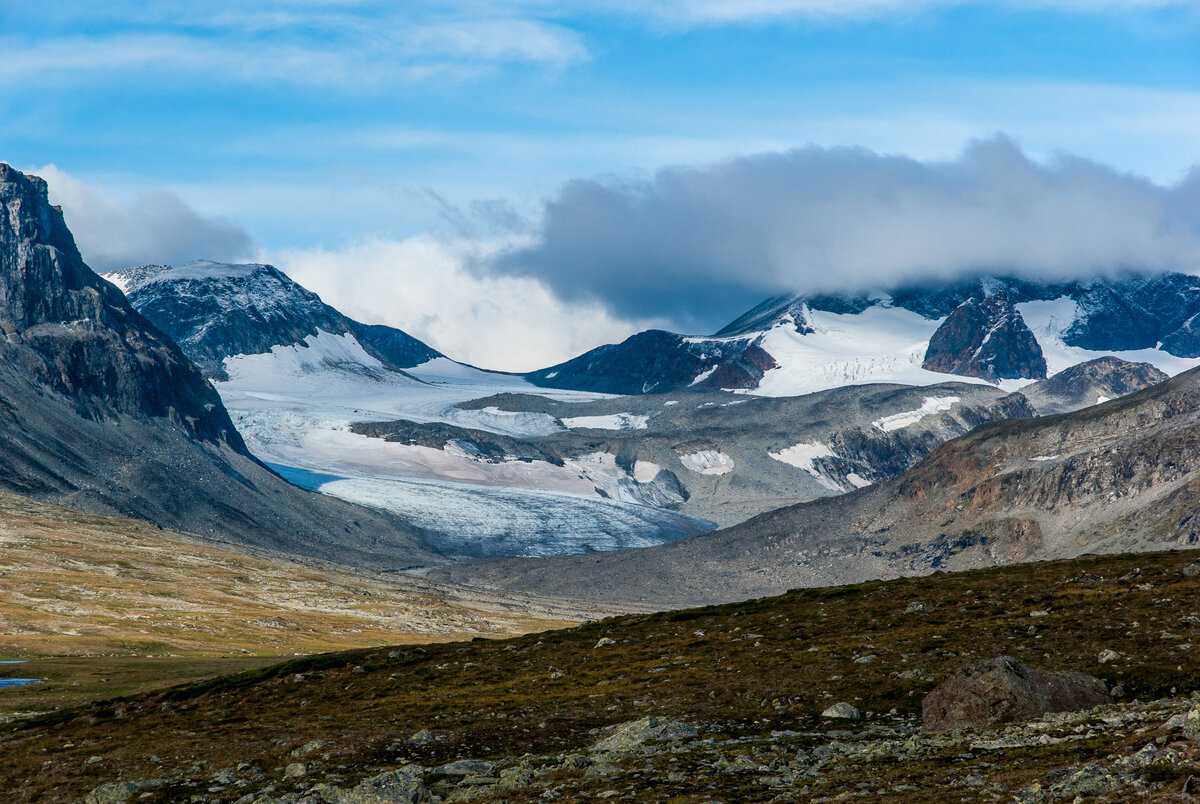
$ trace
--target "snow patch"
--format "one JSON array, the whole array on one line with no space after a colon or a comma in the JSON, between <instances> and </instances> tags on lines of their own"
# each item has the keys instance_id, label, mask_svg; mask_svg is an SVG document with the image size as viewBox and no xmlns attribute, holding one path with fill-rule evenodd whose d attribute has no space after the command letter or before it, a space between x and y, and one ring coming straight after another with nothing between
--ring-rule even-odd
<instances>
[{"instance_id":1,"label":"snow patch","mask_svg":"<svg viewBox=\"0 0 1200 804\"><path fill-rule=\"evenodd\" d=\"M768 452L769 456L778 461L791 465L804 471L814 478L821 486L832 491L839 492L845 491L841 486L818 471L813 463L816 459L826 457L838 457L828 445L818 441L799 443L778 452Z\"/></svg>"},{"instance_id":2,"label":"snow patch","mask_svg":"<svg viewBox=\"0 0 1200 804\"><path fill-rule=\"evenodd\" d=\"M378 377L390 374L400 376L386 368L380 361L368 353L352 334L336 335L319 329L316 334L307 336L301 344L273 346L269 353L250 355L238 355L226 358L223 365L232 382L245 384L251 382L260 387L294 386L296 377L316 374L328 370Z\"/></svg>"},{"instance_id":3,"label":"snow patch","mask_svg":"<svg viewBox=\"0 0 1200 804\"><path fill-rule=\"evenodd\" d=\"M505 411L493 406L480 409L455 409L447 412L447 419L460 426L471 429L479 429L517 437L550 435L562 431L555 418L546 413Z\"/></svg>"},{"instance_id":4,"label":"snow patch","mask_svg":"<svg viewBox=\"0 0 1200 804\"><path fill-rule=\"evenodd\" d=\"M735 465L733 460L729 455L717 450L701 450L678 456L684 467L694 472L705 475L723 475L732 471Z\"/></svg>"},{"instance_id":5,"label":"snow patch","mask_svg":"<svg viewBox=\"0 0 1200 804\"><path fill-rule=\"evenodd\" d=\"M649 416L624 413L615 414L564 418L561 421L564 426L571 429L633 430L647 429Z\"/></svg>"},{"instance_id":6,"label":"snow patch","mask_svg":"<svg viewBox=\"0 0 1200 804\"><path fill-rule=\"evenodd\" d=\"M917 423L925 417L950 410L961 398L956 396L948 396L946 397L926 397L922 406L915 410L893 414L874 421L873 425L882 431L889 432L910 426Z\"/></svg>"},{"instance_id":7,"label":"snow patch","mask_svg":"<svg viewBox=\"0 0 1200 804\"><path fill-rule=\"evenodd\" d=\"M693 386L700 384L713 374L719 366L715 365L696 376L694 380L689 384Z\"/></svg>"},{"instance_id":8,"label":"snow patch","mask_svg":"<svg viewBox=\"0 0 1200 804\"><path fill-rule=\"evenodd\" d=\"M636 482L641 483L648 483L653 482L661 470L661 467L654 463L649 461L637 460L634 465L633 472L633 477Z\"/></svg>"},{"instance_id":9,"label":"snow patch","mask_svg":"<svg viewBox=\"0 0 1200 804\"><path fill-rule=\"evenodd\" d=\"M1052 455L1046 455L1031 457L1030 460L1034 462L1044 462L1058 460L1061 456L1058 454L1054 454Z\"/></svg>"},{"instance_id":10,"label":"snow patch","mask_svg":"<svg viewBox=\"0 0 1200 804\"><path fill-rule=\"evenodd\" d=\"M867 480L858 475L857 473L852 472L847 474L847 480L856 488L860 489L872 485L872 481Z\"/></svg>"}]
</instances>

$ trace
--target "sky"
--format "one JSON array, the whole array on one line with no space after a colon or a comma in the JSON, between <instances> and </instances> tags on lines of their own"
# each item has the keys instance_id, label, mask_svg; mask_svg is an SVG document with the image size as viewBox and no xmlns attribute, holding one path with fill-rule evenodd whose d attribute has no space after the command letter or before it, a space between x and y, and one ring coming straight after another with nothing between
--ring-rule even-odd
<instances>
[{"instance_id":1,"label":"sky","mask_svg":"<svg viewBox=\"0 0 1200 804\"><path fill-rule=\"evenodd\" d=\"M87 260L97 270L194 259L271 261L352 317L402 328L457 359L508 371L540 368L653 325L697 334L714 331L766 296L780 292L870 288L913 277L944 279L983 269L1059 278L1137 267L1200 272L1200 3L1165 0L581 0L569 4L539 0L310 0L107 2L5 0L0 9L0 159L47 178Z\"/></svg>"}]
</instances>

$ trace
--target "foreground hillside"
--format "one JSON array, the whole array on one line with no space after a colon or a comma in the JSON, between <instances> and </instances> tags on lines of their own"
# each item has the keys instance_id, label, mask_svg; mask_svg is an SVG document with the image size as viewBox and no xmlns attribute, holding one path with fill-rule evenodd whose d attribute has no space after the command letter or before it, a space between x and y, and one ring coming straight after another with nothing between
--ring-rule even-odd
<instances>
[{"instance_id":1,"label":"foreground hillside","mask_svg":"<svg viewBox=\"0 0 1200 804\"><path fill-rule=\"evenodd\" d=\"M1046 791L1106 793L1146 791L1153 800L1179 797L1200 760L1183 730L1190 691L1200 689L1200 666L1192 658L1200 641L1196 554L1179 552L1087 558L788 593L781 597L672 613L630 616L509 640L374 649L309 657L223 679L81 708L18 724L0 738L0 786L13 802L75 800L102 784L130 782L120 800L242 802L428 801L426 787L449 800L516 801L601 797L675 802L792 800L848 794L863 800L1055 800ZM921 698L966 662L1008 654L1034 667L1083 671L1105 680L1118 700L1115 706L996 730L926 735L918 731ZM821 719L820 713L835 702L848 702L864 713L861 721ZM380 773L400 769L361 788L391 789L393 798L337 793ZM612 727L649 716L663 720L613 731ZM646 743L647 731L672 743ZM3 693L16 703L24 690Z\"/></svg>"},{"instance_id":2,"label":"foreground hillside","mask_svg":"<svg viewBox=\"0 0 1200 804\"><path fill-rule=\"evenodd\" d=\"M442 579L554 595L667 607L742 599L802 586L817 586L1104 552L1119 553L1188 546L1200 543L1200 474L1200 370L1191 370L1140 392L1069 414L993 422L940 446L904 474L859 491L767 513L732 528L643 551L558 557L537 562L512 560L454 566L434 571Z\"/></svg>"}]
</instances>

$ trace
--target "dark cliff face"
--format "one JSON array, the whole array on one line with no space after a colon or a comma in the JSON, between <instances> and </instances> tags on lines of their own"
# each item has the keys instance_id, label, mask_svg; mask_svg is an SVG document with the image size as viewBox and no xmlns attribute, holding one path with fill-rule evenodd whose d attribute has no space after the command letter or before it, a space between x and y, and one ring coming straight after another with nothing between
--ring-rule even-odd
<instances>
[{"instance_id":1,"label":"dark cliff face","mask_svg":"<svg viewBox=\"0 0 1200 804\"><path fill-rule=\"evenodd\" d=\"M971 298L959 305L946 319L931 338L923 365L928 370L989 380L1025 378L1030 379L1045 379L1047 367L1040 345L1004 291L986 296L982 301Z\"/></svg>"},{"instance_id":2,"label":"dark cliff face","mask_svg":"<svg viewBox=\"0 0 1200 804\"><path fill-rule=\"evenodd\" d=\"M1200 357L1200 339L1196 338L1194 318L1200 313L1200 278L1178 273L1167 273L1156 275L1131 275L1079 284L1071 294L1079 306L1080 316L1064 334L1064 341L1070 345L1093 350L1118 350L1151 349L1160 344L1164 351L1180 357Z\"/></svg>"},{"instance_id":3,"label":"dark cliff face","mask_svg":"<svg viewBox=\"0 0 1200 804\"><path fill-rule=\"evenodd\" d=\"M59 210L47 204L45 183L0 163L0 489L92 512L139 517L168 528L338 561L385 567L408 566L419 556L430 556L419 533L396 518L292 487L250 455L212 386L172 340L133 309L118 289L93 273L83 262Z\"/></svg>"},{"instance_id":4,"label":"dark cliff face","mask_svg":"<svg viewBox=\"0 0 1200 804\"><path fill-rule=\"evenodd\" d=\"M214 389L182 353L177 345L134 310L118 290L92 272L83 261L59 209L48 204L46 183L0 163L0 342L3 359L40 384L73 402L78 412L94 420L118 414L170 419L197 440L225 443L244 455L248 453Z\"/></svg>"}]
</instances>

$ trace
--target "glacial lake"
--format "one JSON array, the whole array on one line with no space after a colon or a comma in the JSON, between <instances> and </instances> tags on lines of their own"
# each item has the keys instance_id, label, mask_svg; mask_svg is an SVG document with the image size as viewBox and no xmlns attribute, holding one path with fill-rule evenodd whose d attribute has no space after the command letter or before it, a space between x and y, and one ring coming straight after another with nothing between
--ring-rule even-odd
<instances>
[{"instance_id":1,"label":"glacial lake","mask_svg":"<svg viewBox=\"0 0 1200 804\"><path fill-rule=\"evenodd\" d=\"M22 686L40 682L43 679L21 678L0 678L0 689L4 688ZM21 660L2 660L0 665L20 664L25 663Z\"/></svg>"}]
</instances>

